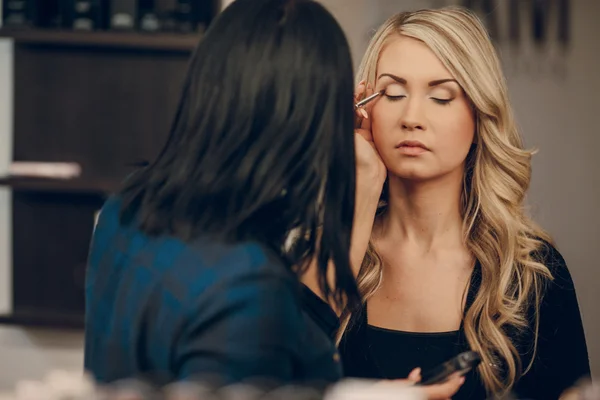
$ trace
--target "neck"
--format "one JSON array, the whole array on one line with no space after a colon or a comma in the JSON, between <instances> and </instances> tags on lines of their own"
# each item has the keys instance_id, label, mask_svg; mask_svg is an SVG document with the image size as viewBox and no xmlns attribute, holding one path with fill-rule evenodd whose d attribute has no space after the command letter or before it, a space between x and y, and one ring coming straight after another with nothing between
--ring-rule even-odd
<instances>
[{"instance_id":1,"label":"neck","mask_svg":"<svg viewBox=\"0 0 600 400\"><path fill-rule=\"evenodd\" d=\"M382 225L383 232L389 237L397 238L400 243L406 243L417 246L426 252L440 245L454 246L462 243L462 219L460 207L460 202L462 186L462 170L432 180L420 181L408 180L390 175L388 183L388 207Z\"/></svg>"}]
</instances>

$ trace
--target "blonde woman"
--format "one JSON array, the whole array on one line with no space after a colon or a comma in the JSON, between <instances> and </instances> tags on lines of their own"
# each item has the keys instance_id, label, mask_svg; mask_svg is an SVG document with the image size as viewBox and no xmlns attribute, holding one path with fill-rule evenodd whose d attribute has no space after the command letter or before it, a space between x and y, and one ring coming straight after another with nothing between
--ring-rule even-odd
<instances>
[{"instance_id":1,"label":"blonde woman","mask_svg":"<svg viewBox=\"0 0 600 400\"><path fill-rule=\"evenodd\" d=\"M360 95L367 86L384 93L366 110L357 145L357 195L351 256L365 303L363 310L341 313L340 347L346 375L382 379L405 378L414 367L430 368L470 348L480 353L484 362L473 372L453 399L481 399L514 392L521 398L553 400L590 371L583 329L573 283L562 256L550 243L550 238L527 217L522 208L530 180L532 151L524 149L509 103L506 85L497 55L480 20L460 7L401 13L389 19L374 36L359 71ZM314 279L304 279L309 288L317 290Z\"/></svg>"}]
</instances>

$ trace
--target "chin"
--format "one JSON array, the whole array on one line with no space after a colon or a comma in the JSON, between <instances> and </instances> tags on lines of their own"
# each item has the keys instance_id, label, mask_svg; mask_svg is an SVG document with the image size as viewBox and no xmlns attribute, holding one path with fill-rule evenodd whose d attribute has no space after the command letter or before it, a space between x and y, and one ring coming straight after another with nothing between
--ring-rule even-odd
<instances>
[{"instance_id":1,"label":"chin","mask_svg":"<svg viewBox=\"0 0 600 400\"><path fill-rule=\"evenodd\" d=\"M450 168L419 162L396 162L388 167L389 176L394 176L402 180L417 182L422 182L433 181L450 177L456 178L461 180L464 172L464 164L453 166Z\"/></svg>"},{"instance_id":2,"label":"chin","mask_svg":"<svg viewBox=\"0 0 600 400\"><path fill-rule=\"evenodd\" d=\"M431 167L419 162L398 162L397 161L391 165L388 164L388 170L390 174L404 180L414 180L419 181L424 180L428 180L435 177L435 176L439 175L439 171L433 171Z\"/></svg>"},{"instance_id":3,"label":"chin","mask_svg":"<svg viewBox=\"0 0 600 400\"><path fill-rule=\"evenodd\" d=\"M422 181L426 181L434 179L438 176L437 174L427 173L416 168L414 169L405 169L389 170L390 174L395 176L403 180L408 180L418 182Z\"/></svg>"}]
</instances>

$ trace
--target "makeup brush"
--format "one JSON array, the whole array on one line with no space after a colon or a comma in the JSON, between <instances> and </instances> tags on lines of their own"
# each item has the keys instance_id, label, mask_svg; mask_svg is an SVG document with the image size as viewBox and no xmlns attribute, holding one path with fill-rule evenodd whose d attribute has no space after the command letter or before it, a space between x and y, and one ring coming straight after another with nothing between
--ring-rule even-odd
<instances>
[{"instance_id":1,"label":"makeup brush","mask_svg":"<svg viewBox=\"0 0 600 400\"><path fill-rule=\"evenodd\" d=\"M386 91L383 90L378 92L377 92L367 97L360 101L355 104L355 109L358 109L363 107L370 102L376 98L381 95Z\"/></svg>"}]
</instances>

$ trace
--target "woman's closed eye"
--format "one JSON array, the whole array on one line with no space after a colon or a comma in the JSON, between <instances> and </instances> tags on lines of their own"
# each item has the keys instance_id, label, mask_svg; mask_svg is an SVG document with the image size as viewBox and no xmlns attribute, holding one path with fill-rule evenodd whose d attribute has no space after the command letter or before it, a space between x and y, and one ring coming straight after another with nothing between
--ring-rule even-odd
<instances>
[{"instance_id":1,"label":"woman's closed eye","mask_svg":"<svg viewBox=\"0 0 600 400\"><path fill-rule=\"evenodd\" d=\"M397 84L392 84L387 87L384 94L386 98L390 101L398 101L407 97L407 92L403 85ZM456 97L449 93L445 90L436 89L429 98L437 104L442 105L448 105Z\"/></svg>"},{"instance_id":2,"label":"woman's closed eye","mask_svg":"<svg viewBox=\"0 0 600 400\"><path fill-rule=\"evenodd\" d=\"M452 101L455 99L451 98L442 98L430 97L430 99L434 101L436 103L442 105L447 105ZM386 91L385 96L391 101L397 101L407 97L405 94L400 94L396 95L388 94Z\"/></svg>"},{"instance_id":3,"label":"woman's closed eye","mask_svg":"<svg viewBox=\"0 0 600 400\"><path fill-rule=\"evenodd\" d=\"M385 96L391 101L396 101L406 97L406 92L402 86L400 85L389 85L385 90Z\"/></svg>"},{"instance_id":4,"label":"woman's closed eye","mask_svg":"<svg viewBox=\"0 0 600 400\"><path fill-rule=\"evenodd\" d=\"M451 101L455 99L456 95L452 91L445 88L435 88L430 94L429 98L438 104L443 105L448 105Z\"/></svg>"},{"instance_id":5,"label":"woman's closed eye","mask_svg":"<svg viewBox=\"0 0 600 400\"><path fill-rule=\"evenodd\" d=\"M436 103L442 105L447 105L453 100L455 99L451 98L444 98L430 97L430 99L434 101Z\"/></svg>"},{"instance_id":6,"label":"woman's closed eye","mask_svg":"<svg viewBox=\"0 0 600 400\"><path fill-rule=\"evenodd\" d=\"M401 99L406 97L407 96L403 94L401 95L390 95L386 93L385 96L391 101L396 101L401 100Z\"/></svg>"}]
</instances>

